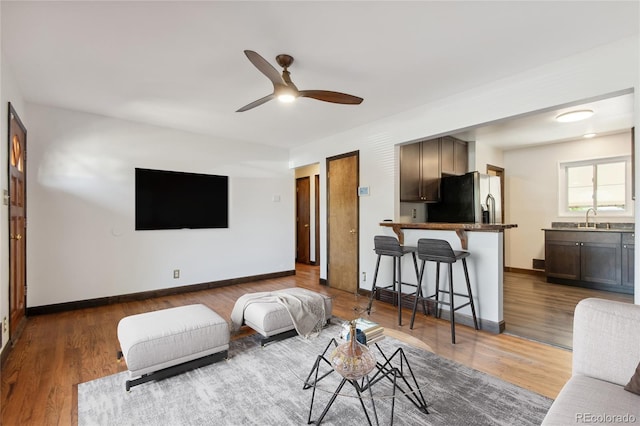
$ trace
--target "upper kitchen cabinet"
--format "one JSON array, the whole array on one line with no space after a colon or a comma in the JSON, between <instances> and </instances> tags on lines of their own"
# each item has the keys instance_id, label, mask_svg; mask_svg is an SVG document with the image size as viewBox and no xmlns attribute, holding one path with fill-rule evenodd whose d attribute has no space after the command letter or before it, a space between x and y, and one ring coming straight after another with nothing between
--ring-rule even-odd
<instances>
[{"instance_id":1,"label":"upper kitchen cabinet","mask_svg":"<svg viewBox=\"0 0 640 426\"><path fill-rule=\"evenodd\" d=\"M407 145L401 146L400 151L400 201L409 202L439 202L440 155L440 144L439 139L434 139Z\"/></svg>"},{"instance_id":2,"label":"upper kitchen cabinet","mask_svg":"<svg viewBox=\"0 0 640 426\"><path fill-rule=\"evenodd\" d=\"M468 162L468 143L449 136L401 146L400 151L400 202L440 202L439 185L441 175L462 175L467 172Z\"/></svg>"},{"instance_id":3,"label":"upper kitchen cabinet","mask_svg":"<svg viewBox=\"0 0 640 426\"><path fill-rule=\"evenodd\" d=\"M449 175L462 175L467 172L468 164L468 143L450 136L446 136L440 139L441 149L441 173Z\"/></svg>"}]
</instances>

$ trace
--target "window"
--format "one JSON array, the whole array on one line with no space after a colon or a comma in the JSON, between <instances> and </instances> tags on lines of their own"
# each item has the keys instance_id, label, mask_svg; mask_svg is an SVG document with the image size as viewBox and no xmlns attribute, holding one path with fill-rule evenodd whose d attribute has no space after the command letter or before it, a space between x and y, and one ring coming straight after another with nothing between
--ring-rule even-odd
<instances>
[{"instance_id":1,"label":"window","mask_svg":"<svg viewBox=\"0 0 640 426\"><path fill-rule=\"evenodd\" d=\"M632 209L630 185L630 156L602 159L560 163L560 215L583 215L590 207L608 215L632 215Z\"/></svg>"}]
</instances>

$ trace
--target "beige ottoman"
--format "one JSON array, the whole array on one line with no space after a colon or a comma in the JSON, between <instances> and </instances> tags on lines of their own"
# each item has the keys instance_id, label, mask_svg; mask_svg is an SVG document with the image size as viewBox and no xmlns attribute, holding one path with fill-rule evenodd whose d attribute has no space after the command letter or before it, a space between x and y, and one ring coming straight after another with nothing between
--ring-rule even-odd
<instances>
[{"instance_id":1,"label":"beige ottoman","mask_svg":"<svg viewBox=\"0 0 640 426\"><path fill-rule=\"evenodd\" d=\"M228 354L230 333L227 321L212 310L201 304L196 304L133 315L121 319L118 325L117 333L121 349L118 358L124 357L132 380L126 380L126 391L133 386L150 381L164 378L227 358Z\"/></svg>"},{"instance_id":2,"label":"beige ottoman","mask_svg":"<svg viewBox=\"0 0 640 426\"><path fill-rule=\"evenodd\" d=\"M244 311L244 323L264 337L261 341L262 346L269 342L279 340L297 335L295 328L290 315L284 306L276 302L255 302L248 305ZM321 295L324 299L325 317L326 322L329 322L332 314L332 300L329 296ZM288 290L278 290L283 292Z\"/></svg>"}]
</instances>

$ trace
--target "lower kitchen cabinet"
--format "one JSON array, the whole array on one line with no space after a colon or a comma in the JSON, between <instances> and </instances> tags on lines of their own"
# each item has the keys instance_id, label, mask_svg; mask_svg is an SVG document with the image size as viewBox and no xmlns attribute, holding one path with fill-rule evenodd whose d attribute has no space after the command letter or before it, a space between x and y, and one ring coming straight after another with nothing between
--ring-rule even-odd
<instances>
[{"instance_id":1,"label":"lower kitchen cabinet","mask_svg":"<svg viewBox=\"0 0 640 426\"><path fill-rule=\"evenodd\" d=\"M581 280L586 282L600 284L617 286L621 285L621 251L620 236L608 234L607 237L615 237L616 242L580 242L581 266Z\"/></svg>"},{"instance_id":2,"label":"lower kitchen cabinet","mask_svg":"<svg viewBox=\"0 0 640 426\"><path fill-rule=\"evenodd\" d=\"M635 246L634 241L634 233L626 233L622 235L622 286L629 289L629 292L633 292L634 288L634 250Z\"/></svg>"},{"instance_id":3,"label":"lower kitchen cabinet","mask_svg":"<svg viewBox=\"0 0 640 426\"><path fill-rule=\"evenodd\" d=\"M632 235L628 233L597 231L587 231L545 230L545 270L548 282L576 285L586 287L611 291L633 293L633 249L632 244L623 244L623 236Z\"/></svg>"},{"instance_id":4,"label":"lower kitchen cabinet","mask_svg":"<svg viewBox=\"0 0 640 426\"><path fill-rule=\"evenodd\" d=\"M580 280L580 264L581 260L580 251L580 246L579 242L571 241L556 240L553 238L546 238L545 245L545 269L547 277L552 277L571 280Z\"/></svg>"}]
</instances>

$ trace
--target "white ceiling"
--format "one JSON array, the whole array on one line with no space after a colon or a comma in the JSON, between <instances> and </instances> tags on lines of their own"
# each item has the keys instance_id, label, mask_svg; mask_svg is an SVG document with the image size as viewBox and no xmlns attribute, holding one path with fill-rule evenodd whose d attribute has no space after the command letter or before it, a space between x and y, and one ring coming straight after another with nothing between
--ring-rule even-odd
<instances>
[{"instance_id":1,"label":"white ceiling","mask_svg":"<svg viewBox=\"0 0 640 426\"><path fill-rule=\"evenodd\" d=\"M469 141L479 141L506 150L522 148L529 146L569 141L584 137L585 134L595 134L601 136L628 131L633 126L634 94L628 93L588 102L557 107L553 107L519 117L514 117L485 125L463 132L454 135L458 138ZM565 123L556 121L557 115L576 110L590 110L595 113L590 118L574 122Z\"/></svg>"},{"instance_id":2,"label":"white ceiling","mask_svg":"<svg viewBox=\"0 0 640 426\"><path fill-rule=\"evenodd\" d=\"M638 1L486 2L372 1L337 2L289 1L285 2L159 1L1 2L3 67L10 66L26 101L94 113L230 139L292 147L386 117L507 76L638 33ZM286 52L296 59L289 72L299 89L318 89L344 92L365 98L360 106L338 105L304 98L288 105L272 101L244 113L235 110L272 92L272 84L245 58L243 49L255 50L275 66L275 55ZM524 139L527 144L558 138L542 132L532 115L517 122L539 130L526 135L511 122L498 123L478 131L478 138L491 134L497 145L509 146ZM608 127L630 128L631 109L614 113L628 118ZM622 102L626 108L633 107L627 96ZM577 131L573 136L563 132L561 139L580 136ZM507 132L516 132L520 138L513 138Z\"/></svg>"}]
</instances>

